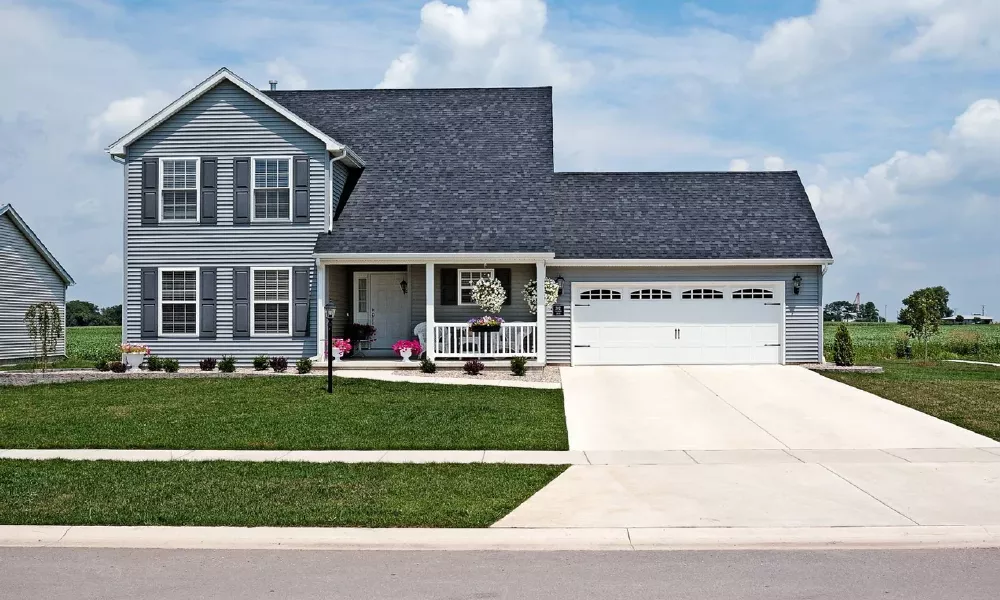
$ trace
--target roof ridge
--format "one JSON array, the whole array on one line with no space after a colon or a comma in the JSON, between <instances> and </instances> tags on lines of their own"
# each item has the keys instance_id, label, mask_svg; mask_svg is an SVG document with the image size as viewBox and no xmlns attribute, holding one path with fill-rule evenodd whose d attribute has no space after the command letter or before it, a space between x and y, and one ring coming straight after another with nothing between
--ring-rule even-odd
<instances>
[{"instance_id":1,"label":"roof ridge","mask_svg":"<svg viewBox=\"0 0 1000 600\"><path fill-rule=\"evenodd\" d=\"M555 171L554 175L627 175L631 176L640 175L749 175L779 175L798 174L797 170L766 171L755 170L749 171L651 171Z\"/></svg>"},{"instance_id":2,"label":"roof ridge","mask_svg":"<svg viewBox=\"0 0 1000 600\"><path fill-rule=\"evenodd\" d=\"M479 87L438 87L416 88L325 88L290 90L260 90L267 94L300 93L337 92L377 92L381 93L410 92L416 91L421 92L475 91L512 90L552 90L553 86L483 86Z\"/></svg>"}]
</instances>

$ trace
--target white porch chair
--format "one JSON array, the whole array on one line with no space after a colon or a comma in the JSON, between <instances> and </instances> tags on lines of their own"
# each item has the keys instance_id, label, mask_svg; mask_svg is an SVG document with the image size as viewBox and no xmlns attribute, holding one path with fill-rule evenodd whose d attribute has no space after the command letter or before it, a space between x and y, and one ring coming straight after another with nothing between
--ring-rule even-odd
<instances>
[{"instance_id":1,"label":"white porch chair","mask_svg":"<svg viewBox=\"0 0 1000 600\"><path fill-rule=\"evenodd\" d=\"M425 354L426 352L427 325L426 322L419 322L414 328L413 333L417 338L420 345Z\"/></svg>"}]
</instances>

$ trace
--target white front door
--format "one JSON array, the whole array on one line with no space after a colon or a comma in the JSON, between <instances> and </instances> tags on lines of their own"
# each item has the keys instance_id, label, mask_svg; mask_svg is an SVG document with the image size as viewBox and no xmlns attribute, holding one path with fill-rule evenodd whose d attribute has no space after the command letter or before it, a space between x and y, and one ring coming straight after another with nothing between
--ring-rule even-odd
<instances>
[{"instance_id":1,"label":"white front door","mask_svg":"<svg viewBox=\"0 0 1000 600\"><path fill-rule=\"evenodd\" d=\"M773 364L782 362L783 282L661 283L574 283L573 288L572 335L573 365L628 364Z\"/></svg>"},{"instance_id":2,"label":"white front door","mask_svg":"<svg viewBox=\"0 0 1000 600\"><path fill-rule=\"evenodd\" d=\"M400 282L406 280L407 272L370 272L355 274L355 306L357 322L372 325L376 328L375 341L372 345L372 350L389 350L397 340L414 338L410 329L410 305L409 296L403 292Z\"/></svg>"}]
</instances>

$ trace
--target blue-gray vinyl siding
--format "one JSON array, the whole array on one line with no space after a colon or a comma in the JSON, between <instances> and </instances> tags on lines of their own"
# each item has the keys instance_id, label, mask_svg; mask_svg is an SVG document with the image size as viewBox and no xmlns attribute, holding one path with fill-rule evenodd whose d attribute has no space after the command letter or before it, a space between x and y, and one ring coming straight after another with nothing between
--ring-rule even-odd
<instances>
[{"instance_id":1,"label":"blue-gray vinyl siding","mask_svg":"<svg viewBox=\"0 0 1000 600\"><path fill-rule=\"evenodd\" d=\"M65 320L65 307L66 285L64 281L7 215L0 215L0 362L5 362L32 358L36 352L23 320L26 311L33 303L50 302L56 303ZM65 355L65 334L57 345L56 355Z\"/></svg>"},{"instance_id":2,"label":"blue-gray vinyl siding","mask_svg":"<svg viewBox=\"0 0 1000 600\"><path fill-rule=\"evenodd\" d=\"M178 359L188 365L204 357L231 354L244 361L258 354L283 355L291 358L316 355L315 272L312 273L308 337L233 337L233 267L315 267L313 248L318 234L326 230L331 209L329 197L338 198L346 177L346 168L335 162L333 174L324 144L232 83L222 82L127 148L126 169L126 274L124 339L140 342L140 275L143 267L196 267L217 269L217 336L213 341L190 337L164 337L146 340L155 354ZM181 224L141 225L141 169L143 157L218 157L217 225ZM309 193L310 223L255 223L234 226L233 161L234 157L290 156L306 154L309 158Z\"/></svg>"},{"instance_id":3,"label":"blue-gray vinyl siding","mask_svg":"<svg viewBox=\"0 0 1000 600\"><path fill-rule=\"evenodd\" d=\"M554 279L560 276L564 278L563 292L557 303L564 307L565 315L557 317L550 313L546 318L546 361L555 364L569 364L571 360L571 283L578 282L688 282L707 281L718 282L741 281L785 281L785 358L787 363L812 363L821 361L822 312L821 271L818 266L788 267L724 267L688 268L570 267L549 266L547 276ZM792 278L797 274L802 277L800 293L795 295L792 288Z\"/></svg>"}]
</instances>

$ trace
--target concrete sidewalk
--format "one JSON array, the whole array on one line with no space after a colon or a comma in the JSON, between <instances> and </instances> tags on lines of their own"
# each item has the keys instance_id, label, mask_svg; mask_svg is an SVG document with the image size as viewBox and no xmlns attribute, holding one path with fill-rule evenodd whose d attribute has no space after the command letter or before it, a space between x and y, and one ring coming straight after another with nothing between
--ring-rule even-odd
<instances>
[{"instance_id":1,"label":"concrete sidewalk","mask_svg":"<svg viewBox=\"0 0 1000 600\"><path fill-rule=\"evenodd\" d=\"M508 551L609 550L631 551L642 550L835 549L887 548L896 549L965 548L1000 548L1000 527L964 526L942 527L904 527L684 528L558 528L536 529L422 529L171 527L23 526L0 526L0 547L105 548L312 550L504 550Z\"/></svg>"},{"instance_id":2,"label":"concrete sidewalk","mask_svg":"<svg viewBox=\"0 0 1000 600\"><path fill-rule=\"evenodd\" d=\"M18 449L0 450L0 459L52 460L183 461L221 461L344 463L497 463L637 466L649 465L852 463L901 463L908 462L931 463L1000 463L1000 448L916 448L912 449L812 450L783 450L779 449L739 450L589 451L452 450L166 450L104 449Z\"/></svg>"}]
</instances>

